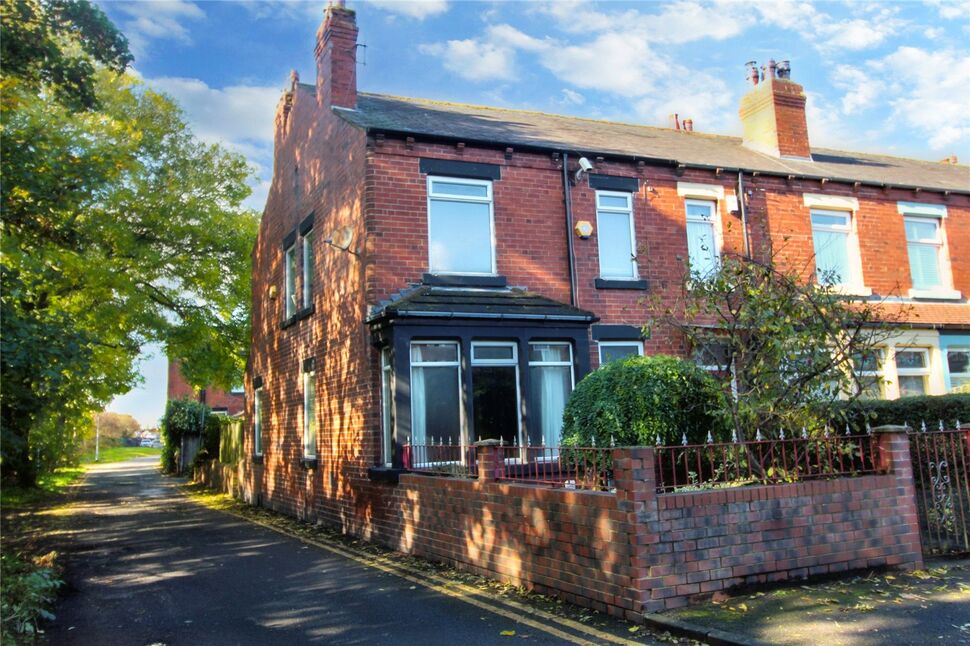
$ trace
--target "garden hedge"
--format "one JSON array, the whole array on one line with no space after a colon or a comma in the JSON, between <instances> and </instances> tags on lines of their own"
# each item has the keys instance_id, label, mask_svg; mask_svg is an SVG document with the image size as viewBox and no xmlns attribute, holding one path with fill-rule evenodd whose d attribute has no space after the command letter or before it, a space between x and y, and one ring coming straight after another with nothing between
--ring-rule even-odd
<instances>
[{"instance_id":1,"label":"garden hedge","mask_svg":"<svg viewBox=\"0 0 970 646\"><path fill-rule=\"evenodd\" d=\"M907 425L918 430L924 421L929 429L938 428L939 420L943 421L946 428L954 428L957 419L964 425L970 424L970 394L957 393L944 395L905 397L894 400L858 400L851 402L838 403L835 408L837 417L836 423L840 426L847 423L854 431L864 431L867 422L873 427L881 425Z\"/></svg>"}]
</instances>

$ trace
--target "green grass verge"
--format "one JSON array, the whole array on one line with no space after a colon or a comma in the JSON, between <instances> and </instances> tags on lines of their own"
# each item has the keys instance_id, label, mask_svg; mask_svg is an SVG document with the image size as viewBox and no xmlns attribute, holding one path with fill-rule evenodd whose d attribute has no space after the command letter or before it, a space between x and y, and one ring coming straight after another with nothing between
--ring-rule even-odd
<instances>
[{"instance_id":1,"label":"green grass verge","mask_svg":"<svg viewBox=\"0 0 970 646\"><path fill-rule=\"evenodd\" d=\"M64 467L56 469L53 473L39 475L36 488L23 488L12 485L4 486L0 491L0 506L7 508L20 507L45 501L59 495L68 487L81 478L85 471L84 467Z\"/></svg>"},{"instance_id":2,"label":"green grass verge","mask_svg":"<svg viewBox=\"0 0 970 646\"><path fill-rule=\"evenodd\" d=\"M123 461L131 459L152 456L161 456L162 449L158 448L140 447L112 447L105 448L100 451L98 463L109 463ZM82 463L94 463L94 452L82 455Z\"/></svg>"}]
</instances>

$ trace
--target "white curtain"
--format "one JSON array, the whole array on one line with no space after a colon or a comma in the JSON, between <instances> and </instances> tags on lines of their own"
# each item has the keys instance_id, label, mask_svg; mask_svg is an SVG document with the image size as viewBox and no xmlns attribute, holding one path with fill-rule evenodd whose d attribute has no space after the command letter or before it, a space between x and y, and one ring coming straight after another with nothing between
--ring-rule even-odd
<instances>
[{"instance_id":1,"label":"white curtain","mask_svg":"<svg viewBox=\"0 0 970 646\"><path fill-rule=\"evenodd\" d=\"M426 404L425 379L424 367L412 367L411 374L411 394L412 424L411 443L417 445L422 445L426 443L427 410Z\"/></svg>"},{"instance_id":2,"label":"white curtain","mask_svg":"<svg viewBox=\"0 0 970 646\"><path fill-rule=\"evenodd\" d=\"M532 368L532 386L534 395L533 400L538 408L538 414L542 439L547 447L555 447L559 445L561 439L562 419L569 390L569 374L570 368L566 366L538 366Z\"/></svg>"}]
</instances>

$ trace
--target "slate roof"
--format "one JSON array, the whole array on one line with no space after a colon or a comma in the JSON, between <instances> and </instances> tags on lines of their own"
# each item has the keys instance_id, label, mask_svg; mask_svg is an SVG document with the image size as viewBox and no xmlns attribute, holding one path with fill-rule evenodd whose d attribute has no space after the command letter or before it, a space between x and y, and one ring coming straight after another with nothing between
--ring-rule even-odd
<instances>
[{"instance_id":1,"label":"slate roof","mask_svg":"<svg viewBox=\"0 0 970 646\"><path fill-rule=\"evenodd\" d=\"M365 93L359 93L357 109L335 108L335 112L350 123L369 130L437 137L462 141L627 157L673 164L750 171L871 184L953 191L970 193L970 167L866 153L849 152L820 148L812 148L813 161L781 159L744 148L741 138L615 122L610 122L534 112Z\"/></svg>"},{"instance_id":2,"label":"slate roof","mask_svg":"<svg viewBox=\"0 0 970 646\"><path fill-rule=\"evenodd\" d=\"M384 318L414 317L447 319L460 318L470 319L543 320L568 321L583 323L590 323L600 320L592 313L520 288L464 288L421 285L405 290L390 300L382 302L368 318L368 323Z\"/></svg>"}]
</instances>

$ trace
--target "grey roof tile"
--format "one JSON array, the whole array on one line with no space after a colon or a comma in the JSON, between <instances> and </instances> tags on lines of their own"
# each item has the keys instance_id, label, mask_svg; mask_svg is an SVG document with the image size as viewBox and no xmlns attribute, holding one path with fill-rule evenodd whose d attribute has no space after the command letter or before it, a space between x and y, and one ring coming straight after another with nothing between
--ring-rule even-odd
<instances>
[{"instance_id":1,"label":"grey roof tile","mask_svg":"<svg viewBox=\"0 0 970 646\"><path fill-rule=\"evenodd\" d=\"M813 148L813 161L780 159L743 147L741 138L615 122L610 122L533 112L364 93L359 93L357 110L335 108L335 112L348 121L362 128L469 141L630 157L696 166L718 167L787 175L962 192L970 192L970 167L882 155Z\"/></svg>"}]
</instances>

